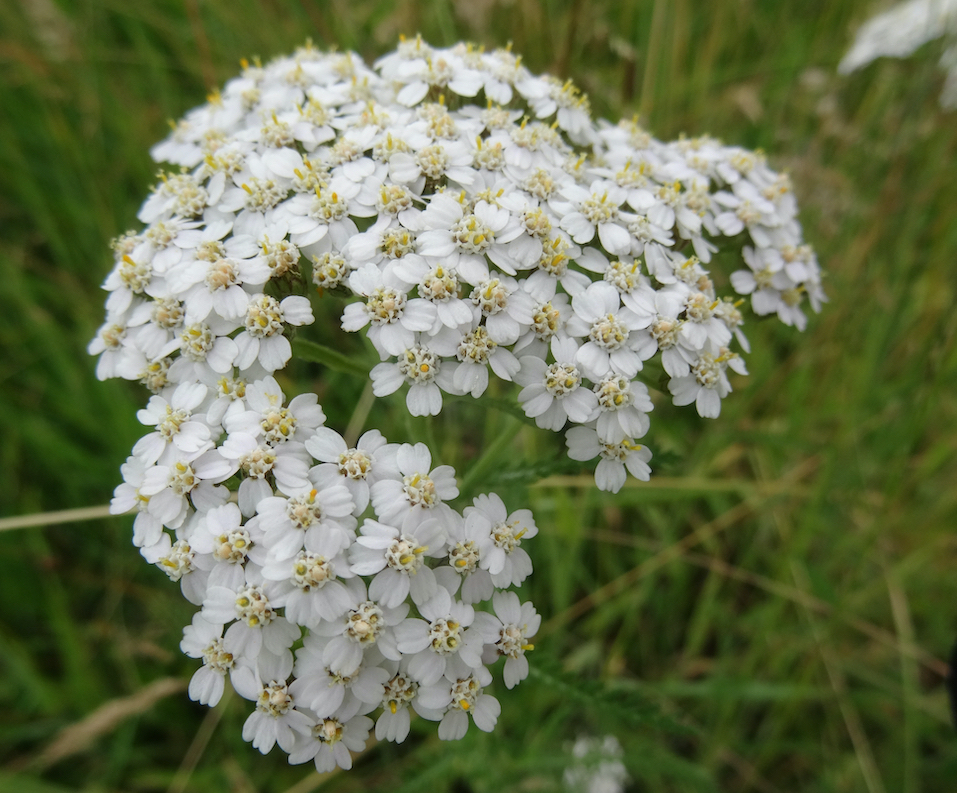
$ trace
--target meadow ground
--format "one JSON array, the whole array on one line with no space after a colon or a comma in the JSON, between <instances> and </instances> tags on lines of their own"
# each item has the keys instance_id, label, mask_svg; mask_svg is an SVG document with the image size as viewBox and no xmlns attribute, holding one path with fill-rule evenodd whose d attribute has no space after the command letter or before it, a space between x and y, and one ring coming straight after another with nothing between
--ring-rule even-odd
<instances>
[{"instance_id":1,"label":"meadow ground","mask_svg":"<svg viewBox=\"0 0 957 793\"><path fill-rule=\"evenodd\" d=\"M957 788L957 745L943 683L957 627L954 569L957 561L957 370L955 293L957 244L957 116L938 109L940 47L931 43L908 61L881 61L848 78L834 72L870 2L714 0L384 2L284 0L11 0L0 5L0 465L0 516L106 505L140 426L134 419L145 393L128 383L96 381L85 347L101 321L109 239L131 226L155 170L146 151L175 119L238 70L238 58L287 53L307 39L374 58L416 31L438 46L466 39L497 47L509 41L531 69L575 78L600 116L638 115L659 139L706 133L763 151L795 180L806 236L818 251L831 301L802 334L773 322L749 321L751 377L737 380L718 421L704 421L658 394L648 443L655 452L653 479L611 496L596 492L589 473L551 463L560 447L508 415L457 402L434 421L408 420L400 397L375 402L365 424L389 429L391 441L430 437L439 456L466 475L465 492L497 489L510 505L531 505L541 531L531 548L537 571L522 590L546 617L527 682L503 696L497 731L442 745L430 725L416 723L405 745L375 744L348 774L321 777L275 753L262 757L240 738L248 706L235 697L212 712L188 702L183 688L196 663L179 655L178 642L192 611L177 589L131 547L128 516L0 532L0 792L88 791L545 791L559 788L570 741L580 734L617 735L636 791L951 791ZM346 426L364 385L357 380L302 364L288 375L319 394L333 425Z\"/></svg>"}]
</instances>

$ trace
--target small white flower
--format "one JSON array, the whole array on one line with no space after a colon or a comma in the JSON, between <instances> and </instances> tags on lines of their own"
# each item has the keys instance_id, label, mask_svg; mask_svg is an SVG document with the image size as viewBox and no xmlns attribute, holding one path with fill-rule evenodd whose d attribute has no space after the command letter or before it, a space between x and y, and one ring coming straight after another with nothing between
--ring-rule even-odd
<instances>
[{"instance_id":1,"label":"small white flower","mask_svg":"<svg viewBox=\"0 0 957 793\"><path fill-rule=\"evenodd\" d=\"M478 614L471 630L481 635L484 642L492 646L497 655L506 657L504 668L504 680L507 688L511 689L527 677L529 667L525 653L535 648L528 640L536 634L540 626L541 619L530 602L521 603L516 592L497 592L493 598L494 616L485 612Z\"/></svg>"},{"instance_id":2,"label":"small white flower","mask_svg":"<svg viewBox=\"0 0 957 793\"><path fill-rule=\"evenodd\" d=\"M626 481L626 471L640 481L648 481L650 477L650 468L647 463L653 456L647 447L636 444L627 438L617 443L606 443L601 441L594 427L573 427L566 433L569 458L576 460L585 461L600 457L595 474L596 484L600 490L617 493Z\"/></svg>"},{"instance_id":3,"label":"small white flower","mask_svg":"<svg viewBox=\"0 0 957 793\"><path fill-rule=\"evenodd\" d=\"M467 733L469 721L468 717L470 713L477 728L489 733L494 727L501 712L501 706L497 699L484 693L484 686L491 684L492 676L483 666L469 674L451 681L441 680L430 686L424 686L419 689L419 696L417 701L427 708L442 713L439 729L439 738L443 740L459 740ZM423 713L427 719L432 717Z\"/></svg>"},{"instance_id":4,"label":"small white flower","mask_svg":"<svg viewBox=\"0 0 957 793\"><path fill-rule=\"evenodd\" d=\"M407 619L395 627L395 632L398 651L409 657L408 668L410 674L423 686L433 685L447 674L459 675L481 666L482 640L479 634L469 635L466 630L475 617L473 607L453 600L448 591L440 586L433 597L418 607L423 619Z\"/></svg>"},{"instance_id":5,"label":"small white flower","mask_svg":"<svg viewBox=\"0 0 957 793\"><path fill-rule=\"evenodd\" d=\"M527 330L514 345L513 352L520 356L529 355L545 358L552 340L569 338L566 329L567 320L573 315L567 294L556 293L556 285L553 281L535 286L526 281L523 285L523 290L531 300L521 300L516 318L526 326Z\"/></svg>"},{"instance_id":6,"label":"small white flower","mask_svg":"<svg viewBox=\"0 0 957 793\"><path fill-rule=\"evenodd\" d=\"M459 393L471 393L474 399L480 397L488 387L488 371L489 367L501 379L511 381L521 368L520 362L511 352L494 341L484 326L477 326L462 338L456 354L460 363L454 368L452 377L453 385Z\"/></svg>"},{"instance_id":7,"label":"small white flower","mask_svg":"<svg viewBox=\"0 0 957 793\"><path fill-rule=\"evenodd\" d=\"M587 341L577 351L576 360L592 380L598 380L611 373L620 374L631 379L642 367L640 352L642 341L639 335L633 332L647 327L651 322L651 315L641 316L621 306L619 293L610 283L596 282L573 298L572 303L574 314L566 328L572 336L587 337Z\"/></svg>"},{"instance_id":8,"label":"small white flower","mask_svg":"<svg viewBox=\"0 0 957 793\"><path fill-rule=\"evenodd\" d=\"M468 325L472 319L472 310L468 303L459 297L460 286L455 270L440 262L434 265L419 257L408 256L392 268L393 273L406 283L416 286L420 297L432 303L435 308L435 319L432 327L429 331L432 336L443 328L458 329Z\"/></svg>"},{"instance_id":9,"label":"small white flower","mask_svg":"<svg viewBox=\"0 0 957 793\"><path fill-rule=\"evenodd\" d=\"M729 355L710 346L701 352L688 375L673 378L669 383L669 389L673 396L674 405L682 406L695 403L699 415L705 418L717 418L720 413L722 399L732 390L725 371L729 364Z\"/></svg>"},{"instance_id":10,"label":"small white flower","mask_svg":"<svg viewBox=\"0 0 957 793\"><path fill-rule=\"evenodd\" d=\"M187 323L203 322L214 310L222 319L239 320L244 316L251 295L260 289L270 277L270 270L261 258L245 259L223 257L217 254L218 258L207 260L198 259L184 262L169 271L167 278L171 293L183 301Z\"/></svg>"},{"instance_id":11,"label":"small white flower","mask_svg":"<svg viewBox=\"0 0 957 793\"><path fill-rule=\"evenodd\" d=\"M296 744L297 734L309 729L311 720L307 715L296 708L294 699L286 682L292 667L291 656L287 653L281 656L261 655L257 665L256 685L247 679L252 676L239 673L235 676L238 693L256 702L256 708L243 725L243 739L252 743L253 747L266 754L278 743L281 749L288 753L292 752Z\"/></svg>"},{"instance_id":12,"label":"small white flower","mask_svg":"<svg viewBox=\"0 0 957 793\"><path fill-rule=\"evenodd\" d=\"M190 602L196 605L203 604L207 590L207 573L198 566L199 558L185 538L173 542L169 534L161 533L157 542L148 546L144 545L140 551L146 561L155 565L167 575L171 581L179 582L184 596Z\"/></svg>"},{"instance_id":13,"label":"small white flower","mask_svg":"<svg viewBox=\"0 0 957 793\"><path fill-rule=\"evenodd\" d=\"M398 472L395 463L395 456L398 448L397 444L389 444L378 430L369 430L360 437L354 448L348 449L343 437L330 428L323 427L318 429L313 437L306 441L306 449L321 463L310 470L310 477L317 488L321 489L336 484L344 485L349 491L355 504L353 514L359 517L369 504L371 486L381 478L397 478Z\"/></svg>"},{"instance_id":14,"label":"small white flower","mask_svg":"<svg viewBox=\"0 0 957 793\"><path fill-rule=\"evenodd\" d=\"M151 464L159 461L168 464L175 452L197 455L212 447L210 427L202 420L206 417L200 414L193 417L192 411L201 405L206 396L207 386L196 383L184 383L176 388L169 402L161 396L153 396L144 410L139 411L137 418L145 425L154 426L156 430L140 439L134 447L133 454L138 457L146 464Z\"/></svg>"},{"instance_id":15,"label":"small white flower","mask_svg":"<svg viewBox=\"0 0 957 793\"><path fill-rule=\"evenodd\" d=\"M137 351L126 341L127 325L122 316L110 315L88 346L87 350L90 355L99 355L96 371L97 379L104 380L119 377L126 379L137 379Z\"/></svg>"},{"instance_id":16,"label":"small white flower","mask_svg":"<svg viewBox=\"0 0 957 793\"><path fill-rule=\"evenodd\" d=\"M225 429L231 434L235 432L245 433L257 438L261 437L270 444L277 445L292 440L303 442L325 421L325 415L318 403L318 397L313 394L301 394L293 399L284 408L284 395L276 380L271 375L246 386L244 398L249 410L242 412L235 410L224 418Z\"/></svg>"},{"instance_id":17,"label":"small white flower","mask_svg":"<svg viewBox=\"0 0 957 793\"><path fill-rule=\"evenodd\" d=\"M453 370L443 366L443 353L455 354L449 347L449 340L440 335L426 339L422 338L400 352L396 361L377 364L370 372L373 384L373 393L380 397L394 393L404 384L410 385L405 401L412 416L438 415L442 407L442 391L457 393L453 378Z\"/></svg>"},{"instance_id":18,"label":"small white flower","mask_svg":"<svg viewBox=\"0 0 957 793\"><path fill-rule=\"evenodd\" d=\"M437 518L447 526L451 509L443 502L456 498L459 492L455 479L454 469L450 466L438 466L433 469L431 452L425 444L419 443L414 445L402 444L397 451L396 460L398 477L377 481L372 487L372 506L379 520L391 526L398 526L404 531L411 531L429 518Z\"/></svg>"},{"instance_id":19,"label":"small white flower","mask_svg":"<svg viewBox=\"0 0 957 793\"><path fill-rule=\"evenodd\" d=\"M530 510L524 509L508 513L500 497L494 494L476 496L471 507L465 508L465 536L476 536L481 568L488 571L495 586L501 588L520 585L532 571L531 559L521 546L522 540L537 536L538 530Z\"/></svg>"},{"instance_id":20,"label":"small white flower","mask_svg":"<svg viewBox=\"0 0 957 793\"><path fill-rule=\"evenodd\" d=\"M496 343L502 345L513 344L529 328L533 307L533 301L528 293L518 288L518 282L513 278L506 276L494 276L475 286L469 298L477 311L479 318L484 318L484 325L491 339Z\"/></svg>"},{"instance_id":21,"label":"small white flower","mask_svg":"<svg viewBox=\"0 0 957 793\"><path fill-rule=\"evenodd\" d=\"M491 575L488 570L481 567L483 548L486 553L493 547L489 521L467 520L456 520L451 528L448 546L448 565L434 569L437 579L453 596L457 593L461 584L461 600L467 604L473 604L488 600L492 597L494 586Z\"/></svg>"},{"instance_id":22,"label":"small white flower","mask_svg":"<svg viewBox=\"0 0 957 793\"><path fill-rule=\"evenodd\" d=\"M295 669L296 679L289 688L297 701L304 704L317 715L324 718L336 714L342 721L346 721L358 712L367 713L381 702L386 681L391 677L390 672L379 665L386 660L374 647L369 650L358 670L350 675L341 675L324 666L323 657L328 638L310 634L304 641L303 647L297 651Z\"/></svg>"},{"instance_id":23,"label":"small white flower","mask_svg":"<svg viewBox=\"0 0 957 793\"><path fill-rule=\"evenodd\" d=\"M559 432L569 419L575 423L584 423L593 419L598 413L597 398L591 390L583 386L583 373L576 364L579 346L575 339L569 337L564 339L553 339L551 346L555 362L549 365L542 358L524 355L521 359L521 369L513 378L524 387L518 397L527 416L534 418L539 427Z\"/></svg>"},{"instance_id":24,"label":"small white flower","mask_svg":"<svg viewBox=\"0 0 957 793\"><path fill-rule=\"evenodd\" d=\"M185 324L178 335L165 347L160 350L160 354L169 354L178 349L180 355L169 368L169 378L173 382L205 381L216 375L222 375L232 371L232 367L238 351L235 341L226 335L237 328L238 324L211 314L204 322Z\"/></svg>"},{"instance_id":25,"label":"small white flower","mask_svg":"<svg viewBox=\"0 0 957 793\"><path fill-rule=\"evenodd\" d=\"M254 656L263 648L274 654L280 655L289 649L300 635L300 630L277 613L267 593L267 587L252 584L240 586L236 589L219 586L209 587L203 606L203 617L212 623L225 624L238 620L237 639L248 655Z\"/></svg>"},{"instance_id":26,"label":"small white flower","mask_svg":"<svg viewBox=\"0 0 957 793\"><path fill-rule=\"evenodd\" d=\"M326 185L317 186L312 194L296 195L281 205L282 219L288 225L291 242L301 248L317 243L328 235L340 238L357 234L359 229L349 215L359 207L353 202L359 193L359 185L341 176L336 176Z\"/></svg>"},{"instance_id":27,"label":"small white flower","mask_svg":"<svg viewBox=\"0 0 957 793\"><path fill-rule=\"evenodd\" d=\"M367 597L365 584L358 577L349 581L349 589L352 599L350 607L342 617L330 622L323 622L314 628L318 635L331 638L323 650L322 661L323 665L339 675L349 676L356 672L362 662L364 651L375 646L385 658L395 661L401 660L403 654L397 649L394 629L407 615L409 607L406 602L395 608L384 607Z\"/></svg>"},{"instance_id":28,"label":"small white flower","mask_svg":"<svg viewBox=\"0 0 957 793\"><path fill-rule=\"evenodd\" d=\"M654 407L647 388L644 384L630 381L621 375L612 375L597 382L593 389L597 396L601 412L598 417L596 427L599 438L605 443L619 443L626 438L639 438L647 433L649 426L648 414Z\"/></svg>"},{"instance_id":29,"label":"small white flower","mask_svg":"<svg viewBox=\"0 0 957 793\"><path fill-rule=\"evenodd\" d=\"M290 559L305 547L317 547L323 537L330 536L337 551L346 549L354 540L356 521L352 514L354 506L351 495L345 487L337 484L320 490L314 488L302 491L287 498L273 497L263 499L257 506L260 525L265 534L264 543L269 553L268 562Z\"/></svg>"},{"instance_id":30,"label":"small white flower","mask_svg":"<svg viewBox=\"0 0 957 793\"><path fill-rule=\"evenodd\" d=\"M479 201L471 213L460 202L447 194L441 194L434 197L421 218L426 230L418 236L419 254L426 258L437 257L458 273L463 280L474 285L488 279L489 275L485 256L506 273L515 275L515 267L531 264L515 257L527 258L525 248L516 242L523 233L523 229L507 210L495 207L484 201Z\"/></svg>"},{"instance_id":31,"label":"small white flower","mask_svg":"<svg viewBox=\"0 0 957 793\"><path fill-rule=\"evenodd\" d=\"M437 585L434 573L425 563L426 557L443 557L446 543L446 532L439 520L426 520L415 527L414 532L404 532L397 528L372 520L365 520L355 544L349 550L353 574L366 576L376 574L369 586L369 596L386 607L395 608L410 595L416 605L421 606L436 594Z\"/></svg>"},{"instance_id":32,"label":"small white flower","mask_svg":"<svg viewBox=\"0 0 957 793\"><path fill-rule=\"evenodd\" d=\"M553 202L553 207L562 214L561 227L567 231L578 244L589 243L597 234L602 245L611 255L627 255L632 249L631 238L627 229L627 224L631 216L621 213L620 208L626 197L626 192L613 183L596 181L586 190L575 185L563 187L562 194L568 202Z\"/></svg>"},{"instance_id":33,"label":"small white flower","mask_svg":"<svg viewBox=\"0 0 957 793\"><path fill-rule=\"evenodd\" d=\"M273 478L277 488L284 494L297 493L309 488L308 470L311 459L303 444L293 441L270 444L248 433L233 432L224 441L220 451L225 458L237 461L244 477L238 488L238 503L244 515L253 516L260 501L275 495L268 479Z\"/></svg>"},{"instance_id":34,"label":"small white flower","mask_svg":"<svg viewBox=\"0 0 957 793\"><path fill-rule=\"evenodd\" d=\"M139 490L142 495L149 497L148 511L167 527L176 528L182 524L187 515L190 504L198 510L207 511L224 503L228 495L226 489L215 485L226 480L234 473L237 467L215 450L210 450L194 459L182 458L167 465L156 465L146 471Z\"/></svg>"},{"instance_id":35,"label":"small white flower","mask_svg":"<svg viewBox=\"0 0 957 793\"><path fill-rule=\"evenodd\" d=\"M149 497L141 494L139 490L149 466L145 464L138 458L132 456L120 467L124 482L116 487L110 506L110 513L115 515L127 513L135 509L137 513L134 523L133 543L138 547L150 546L159 541L163 526L162 522L148 512Z\"/></svg>"},{"instance_id":36,"label":"small white flower","mask_svg":"<svg viewBox=\"0 0 957 793\"><path fill-rule=\"evenodd\" d=\"M193 675L190 681L188 691L189 697L195 701L213 707L217 705L225 691L225 678L227 674L231 675L244 665L254 665L257 658L246 656L235 629L238 622L223 637L223 625L209 622L198 612L193 618L191 625L185 627L183 639L180 644L182 652L191 658L203 658L203 665Z\"/></svg>"},{"instance_id":37,"label":"small white flower","mask_svg":"<svg viewBox=\"0 0 957 793\"><path fill-rule=\"evenodd\" d=\"M236 337L235 342L238 350L235 365L242 370L249 369L256 361L269 373L285 366L292 354L291 344L283 334L285 325L301 326L314 322L314 316L308 299L300 296L288 296L280 302L270 296L260 294L249 297L244 320L245 330Z\"/></svg>"},{"instance_id":38,"label":"small white flower","mask_svg":"<svg viewBox=\"0 0 957 793\"><path fill-rule=\"evenodd\" d=\"M378 740L387 740L401 744L409 734L411 720L408 706L416 700L419 684L406 672L398 671L385 683L381 703L383 711L376 722L375 735Z\"/></svg>"},{"instance_id":39,"label":"small white flower","mask_svg":"<svg viewBox=\"0 0 957 793\"><path fill-rule=\"evenodd\" d=\"M352 303L345 307L342 317L342 329L353 333L370 324L368 336L383 358L393 355L398 355L414 344L414 332L431 331L436 318L436 308L432 303L421 298L409 298L401 282L390 283L379 268L372 264L368 264L352 273L348 281L353 292L366 298L366 303Z\"/></svg>"},{"instance_id":40,"label":"small white flower","mask_svg":"<svg viewBox=\"0 0 957 793\"><path fill-rule=\"evenodd\" d=\"M359 715L343 721L333 715L315 720L307 733L297 736L295 748L290 752L289 763L300 764L313 760L317 771L322 774L331 771L338 767L348 770L352 768L352 758L349 751L359 752L364 749L373 721L367 717Z\"/></svg>"},{"instance_id":41,"label":"small white flower","mask_svg":"<svg viewBox=\"0 0 957 793\"><path fill-rule=\"evenodd\" d=\"M235 504L228 503L207 511L190 535L191 544L196 553L208 555L211 563L209 586L221 586L236 590L240 589L246 582L244 566L254 546L261 544L262 534L255 524L242 525L242 514Z\"/></svg>"}]
</instances>

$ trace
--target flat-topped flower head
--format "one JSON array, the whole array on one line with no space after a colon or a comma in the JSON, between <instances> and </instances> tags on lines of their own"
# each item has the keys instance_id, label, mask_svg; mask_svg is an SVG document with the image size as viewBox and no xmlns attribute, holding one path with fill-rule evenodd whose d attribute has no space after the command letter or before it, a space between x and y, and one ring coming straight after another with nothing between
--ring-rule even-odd
<instances>
[{"instance_id":1,"label":"flat-topped flower head","mask_svg":"<svg viewBox=\"0 0 957 793\"><path fill-rule=\"evenodd\" d=\"M152 153L169 164L137 215L143 225L114 241L104 323L89 346L99 377L140 381L155 395L138 415L147 428L124 466L110 511L134 511L134 544L202 610L185 632L182 649L204 664L190 683L190 696L209 705L223 697L226 677L252 709L242 735L264 753L278 743L294 764L313 761L320 772L352 765L351 751L362 750L378 707L377 738L402 742L410 732L410 710L439 723L440 739L461 738L472 716L479 729L492 730L501 707L486 691L496 657L509 689L522 680L540 619L533 606L498 590L519 586L533 570L526 543L538 530L529 510L509 511L495 494L477 496L461 515L449 503L460 494L453 468L434 463L426 444L389 444L378 429L359 434L369 408L360 398L344 436L328 427L316 394L296 394L288 366L296 349L337 369L335 378L315 371L339 413L354 395L338 376L367 369L358 344L323 356L312 322L332 310L342 331L364 334L379 360L369 374L375 398L406 389L405 407L412 416L439 416L447 395L508 401L509 387L525 414L546 430L564 430L570 458L594 461L597 487L617 492L629 475L647 480L651 452L635 441L650 432L651 392L636 378L659 359L676 406L694 403L702 416L717 416L732 374L746 375L742 327L747 309L802 328L825 299L819 263L803 240L792 183L761 155L702 136L663 143L632 121L616 125L592 119L589 99L572 81L531 74L516 53L463 44L436 49L417 36L369 68L355 53L324 53L310 44L270 62L244 63L242 73L181 120ZM738 233L750 239L726 289Z\"/></svg>"}]
</instances>

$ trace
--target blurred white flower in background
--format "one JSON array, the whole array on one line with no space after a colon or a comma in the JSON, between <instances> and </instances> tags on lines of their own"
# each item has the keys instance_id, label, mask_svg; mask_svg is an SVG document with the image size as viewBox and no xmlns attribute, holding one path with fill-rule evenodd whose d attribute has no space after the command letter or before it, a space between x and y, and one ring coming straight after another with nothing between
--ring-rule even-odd
<instances>
[{"instance_id":1,"label":"blurred white flower in background","mask_svg":"<svg viewBox=\"0 0 957 793\"><path fill-rule=\"evenodd\" d=\"M880 57L904 58L912 54L923 45L938 38L947 38L947 48L941 57L939 65L946 73L945 84L940 97L941 106L951 109L957 108L957 0L910 0L898 4L869 20L859 29L853 45L838 66L839 73L848 74L865 66Z\"/></svg>"},{"instance_id":2,"label":"blurred white flower in background","mask_svg":"<svg viewBox=\"0 0 957 793\"><path fill-rule=\"evenodd\" d=\"M578 737L571 750L576 762L566 769L563 776L564 788L574 793L622 793L629 778L627 771L621 761L623 750L616 737L612 735L606 735L602 739L586 736Z\"/></svg>"}]
</instances>

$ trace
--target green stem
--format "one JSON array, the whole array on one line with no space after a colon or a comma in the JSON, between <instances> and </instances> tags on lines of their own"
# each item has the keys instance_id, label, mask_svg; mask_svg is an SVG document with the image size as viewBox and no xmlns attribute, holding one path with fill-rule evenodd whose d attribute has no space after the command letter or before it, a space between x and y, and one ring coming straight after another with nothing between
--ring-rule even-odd
<instances>
[{"instance_id":1,"label":"green stem","mask_svg":"<svg viewBox=\"0 0 957 793\"><path fill-rule=\"evenodd\" d=\"M487 447L482 455L471 467L462 482L461 492L466 495L471 495L474 488L489 472L499 465L499 455L511 445L517 434L516 421L505 420L505 425L496 439Z\"/></svg>"}]
</instances>

